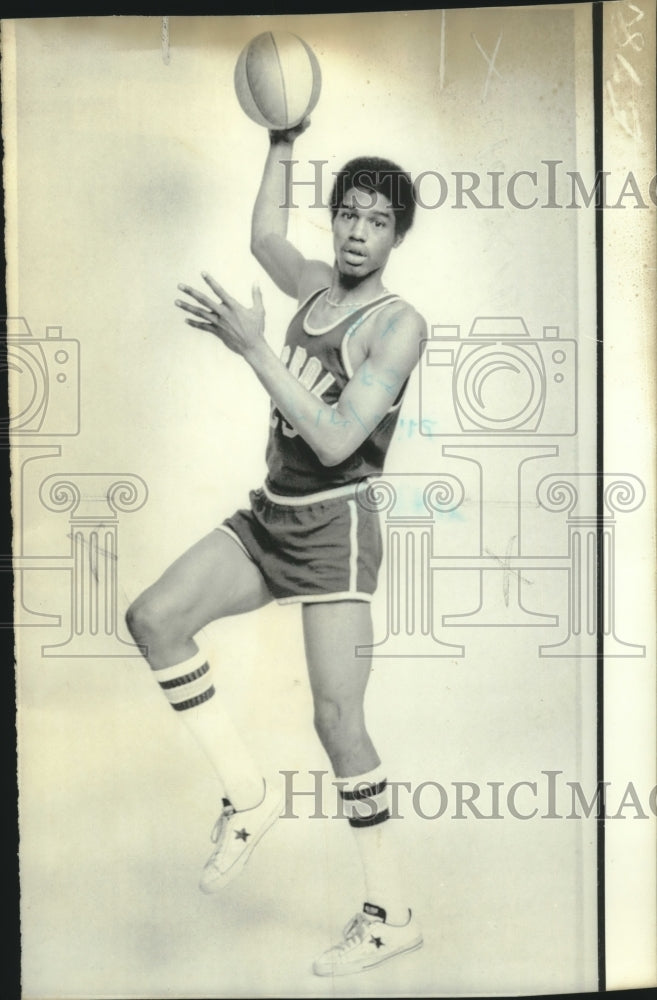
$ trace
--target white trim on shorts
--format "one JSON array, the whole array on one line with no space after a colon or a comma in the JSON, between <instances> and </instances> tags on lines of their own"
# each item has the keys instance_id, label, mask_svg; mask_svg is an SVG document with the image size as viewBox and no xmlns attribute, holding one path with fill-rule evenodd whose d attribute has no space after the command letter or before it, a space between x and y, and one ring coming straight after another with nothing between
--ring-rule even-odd
<instances>
[{"instance_id":1,"label":"white trim on shorts","mask_svg":"<svg viewBox=\"0 0 657 1000\"><path fill-rule=\"evenodd\" d=\"M240 548L253 564L257 566L257 564L238 535L230 526L223 524L216 526L215 530L221 531L230 537L234 541L235 541Z\"/></svg>"},{"instance_id":2,"label":"white trim on shorts","mask_svg":"<svg viewBox=\"0 0 657 1000\"><path fill-rule=\"evenodd\" d=\"M358 558L359 554L358 547L358 513L355 500L351 499L346 502L349 514L349 587L347 591L316 595L301 596L295 595L290 597L277 599L279 604L302 603L337 602L345 600L372 601L372 595L357 591Z\"/></svg>"},{"instance_id":3,"label":"white trim on shorts","mask_svg":"<svg viewBox=\"0 0 657 1000\"><path fill-rule=\"evenodd\" d=\"M342 497L354 497L359 488L366 486L367 480L365 479L351 484L316 493L298 496L291 496L281 495L274 493L264 484L261 488L267 499L274 503L285 506L305 506L317 502Z\"/></svg>"},{"instance_id":4,"label":"white trim on shorts","mask_svg":"<svg viewBox=\"0 0 657 1000\"><path fill-rule=\"evenodd\" d=\"M356 590L358 569L358 513L355 499L351 499L347 502L350 517L349 538L349 590L324 594L302 595L294 595L278 598L272 594L273 600L280 605L299 603L323 603L349 601L371 602L373 598L372 594ZM345 496L354 496L359 485L365 481L355 484L301 497L287 497L272 493L263 485L262 489L266 497L273 502L285 505L302 506L321 500ZM238 535L229 525L220 524L214 530L222 531L235 542L254 565L259 568L257 563L253 558Z\"/></svg>"},{"instance_id":5,"label":"white trim on shorts","mask_svg":"<svg viewBox=\"0 0 657 1000\"><path fill-rule=\"evenodd\" d=\"M296 603L320 603L325 602L352 601L371 602L373 597L371 594L357 591L346 591L323 594L305 595L295 595L283 598L273 598L277 603L282 605Z\"/></svg>"}]
</instances>

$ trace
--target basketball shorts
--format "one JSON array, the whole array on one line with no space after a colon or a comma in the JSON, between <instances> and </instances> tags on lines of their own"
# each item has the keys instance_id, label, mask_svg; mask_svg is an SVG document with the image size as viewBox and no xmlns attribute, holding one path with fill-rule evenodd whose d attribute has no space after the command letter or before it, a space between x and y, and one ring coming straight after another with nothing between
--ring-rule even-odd
<instances>
[{"instance_id":1,"label":"basketball shorts","mask_svg":"<svg viewBox=\"0 0 657 1000\"><path fill-rule=\"evenodd\" d=\"M251 509L240 509L217 528L232 536L260 570L273 597L281 604L297 602L306 603L347 600L370 601L375 590L382 557L381 533L378 513L367 510L357 501L355 487L346 487L305 497L285 497L274 494L265 487L250 492Z\"/></svg>"}]
</instances>

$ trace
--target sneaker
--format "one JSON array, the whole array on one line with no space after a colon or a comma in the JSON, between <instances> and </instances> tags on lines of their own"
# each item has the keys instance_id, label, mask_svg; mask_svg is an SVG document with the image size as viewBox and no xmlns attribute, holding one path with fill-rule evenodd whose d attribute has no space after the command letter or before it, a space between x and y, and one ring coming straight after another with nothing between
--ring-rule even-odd
<instances>
[{"instance_id":1,"label":"sneaker","mask_svg":"<svg viewBox=\"0 0 657 1000\"><path fill-rule=\"evenodd\" d=\"M422 933L410 910L408 922L401 927L385 923L386 914L385 909L365 902L362 912L357 914L344 929L342 942L328 950L314 962L313 971L317 976L345 975L370 969L397 955L420 948L423 942Z\"/></svg>"},{"instance_id":2,"label":"sneaker","mask_svg":"<svg viewBox=\"0 0 657 1000\"><path fill-rule=\"evenodd\" d=\"M280 794L266 785L263 799L259 805L247 810L236 810L228 799L223 799L223 809L212 831L211 838L216 845L203 870L199 886L204 893L211 893L220 891L241 872L258 842L279 816L282 803Z\"/></svg>"}]
</instances>

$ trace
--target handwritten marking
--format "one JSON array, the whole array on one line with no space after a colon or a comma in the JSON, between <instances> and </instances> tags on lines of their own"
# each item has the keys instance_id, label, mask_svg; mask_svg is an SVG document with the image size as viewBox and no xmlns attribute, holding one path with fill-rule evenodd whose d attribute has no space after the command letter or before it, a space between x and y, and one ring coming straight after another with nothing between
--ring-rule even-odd
<instances>
[{"instance_id":1,"label":"handwritten marking","mask_svg":"<svg viewBox=\"0 0 657 1000\"><path fill-rule=\"evenodd\" d=\"M628 61L622 54L616 52L616 58L621 65L625 70L632 81L633 80L638 86L642 86L641 78Z\"/></svg>"},{"instance_id":2,"label":"handwritten marking","mask_svg":"<svg viewBox=\"0 0 657 1000\"><path fill-rule=\"evenodd\" d=\"M331 415L330 422L332 425L343 426L349 426L351 422L349 419L345 418L339 419L337 413L335 406L331 407Z\"/></svg>"},{"instance_id":3,"label":"handwritten marking","mask_svg":"<svg viewBox=\"0 0 657 1000\"><path fill-rule=\"evenodd\" d=\"M504 568L503 579L503 594L505 606L509 606L510 579L512 575L516 575L519 581L533 585L533 581L521 575L520 570L512 568L509 564L509 560L518 536L513 535L511 538L507 547L507 552L504 558L498 556L487 548L485 550L486 554L493 558Z\"/></svg>"},{"instance_id":4,"label":"handwritten marking","mask_svg":"<svg viewBox=\"0 0 657 1000\"><path fill-rule=\"evenodd\" d=\"M503 78L495 66L495 62L503 35L503 31L500 31L494 50L490 58L481 45L473 32L471 36L484 59L488 65L488 71L482 94L482 101L486 101L487 97L488 89L493 72L501 80Z\"/></svg>"},{"instance_id":5,"label":"handwritten marking","mask_svg":"<svg viewBox=\"0 0 657 1000\"><path fill-rule=\"evenodd\" d=\"M624 55L618 51L614 54L613 73L604 83L611 107L612 116L626 134L632 138L639 140L642 136L638 107L634 95L634 87L642 86L641 76L635 65ZM635 53L642 53L646 41L641 31L631 31L632 27L642 21L645 15L642 8L631 2L626 5L618 5L614 12L614 23L617 45L630 55L630 50ZM629 11L637 16L627 18Z\"/></svg>"},{"instance_id":6,"label":"handwritten marking","mask_svg":"<svg viewBox=\"0 0 657 1000\"><path fill-rule=\"evenodd\" d=\"M382 374L386 373L392 377L392 382L385 381L381 378L375 377L371 374L369 364L366 359L359 369L359 376L361 384L370 387L375 384L380 385L388 395L392 395L401 383L401 379L397 370L392 367L388 367L383 370Z\"/></svg>"},{"instance_id":7,"label":"handwritten marking","mask_svg":"<svg viewBox=\"0 0 657 1000\"><path fill-rule=\"evenodd\" d=\"M401 417L397 426L397 434L400 435L405 431L406 436L410 438L416 433L423 435L430 436L438 433L432 429L434 425L439 422L426 418L422 418L420 423L413 418L408 419Z\"/></svg>"},{"instance_id":8,"label":"handwritten marking","mask_svg":"<svg viewBox=\"0 0 657 1000\"><path fill-rule=\"evenodd\" d=\"M356 320L348 330L347 335L351 337L355 334L360 326L364 321L364 317L360 317L360 318Z\"/></svg>"},{"instance_id":9,"label":"handwritten marking","mask_svg":"<svg viewBox=\"0 0 657 1000\"><path fill-rule=\"evenodd\" d=\"M363 428L365 430L369 433L369 429L365 423L361 419L358 413L351 402L349 404L350 408L354 415L357 421Z\"/></svg>"},{"instance_id":10,"label":"handwritten marking","mask_svg":"<svg viewBox=\"0 0 657 1000\"><path fill-rule=\"evenodd\" d=\"M368 386L372 386L374 381L372 375L369 373L367 360L365 360L361 366L359 370L360 380L362 384Z\"/></svg>"},{"instance_id":11,"label":"handwritten marking","mask_svg":"<svg viewBox=\"0 0 657 1000\"><path fill-rule=\"evenodd\" d=\"M639 30L630 34L629 29L635 24L640 22L645 16L642 9L630 3L628 5L629 9L637 13L637 16L630 21L626 22L623 17L622 9L617 9L617 20L621 29L626 34L621 46L624 47L629 44L635 51L642 51L645 44L644 36ZM638 40L635 45L635 39Z\"/></svg>"},{"instance_id":12,"label":"handwritten marking","mask_svg":"<svg viewBox=\"0 0 657 1000\"><path fill-rule=\"evenodd\" d=\"M629 103L629 108L622 108L617 101L615 96L612 81L607 79L606 87L611 105L613 117L629 137L640 140L642 133L636 107L632 99ZM632 118L632 122L630 125L629 118L630 113Z\"/></svg>"},{"instance_id":13,"label":"handwritten marking","mask_svg":"<svg viewBox=\"0 0 657 1000\"><path fill-rule=\"evenodd\" d=\"M390 319L383 330L380 335L382 340L386 336L389 331L394 331L399 317L396 316Z\"/></svg>"}]
</instances>

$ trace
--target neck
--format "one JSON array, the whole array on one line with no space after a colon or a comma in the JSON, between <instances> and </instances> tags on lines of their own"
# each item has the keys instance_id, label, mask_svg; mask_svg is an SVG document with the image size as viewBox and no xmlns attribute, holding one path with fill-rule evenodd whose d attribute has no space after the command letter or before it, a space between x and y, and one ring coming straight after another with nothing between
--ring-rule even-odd
<instances>
[{"instance_id":1,"label":"neck","mask_svg":"<svg viewBox=\"0 0 657 1000\"><path fill-rule=\"evenodd\" d=\"M364 304L387 292L381 280L381 272L377 271L370 274L363 279L342 274L334 267L331 285L327 292L327 299L331 305L355 306Z\"/></svg>"}]
</instances>

